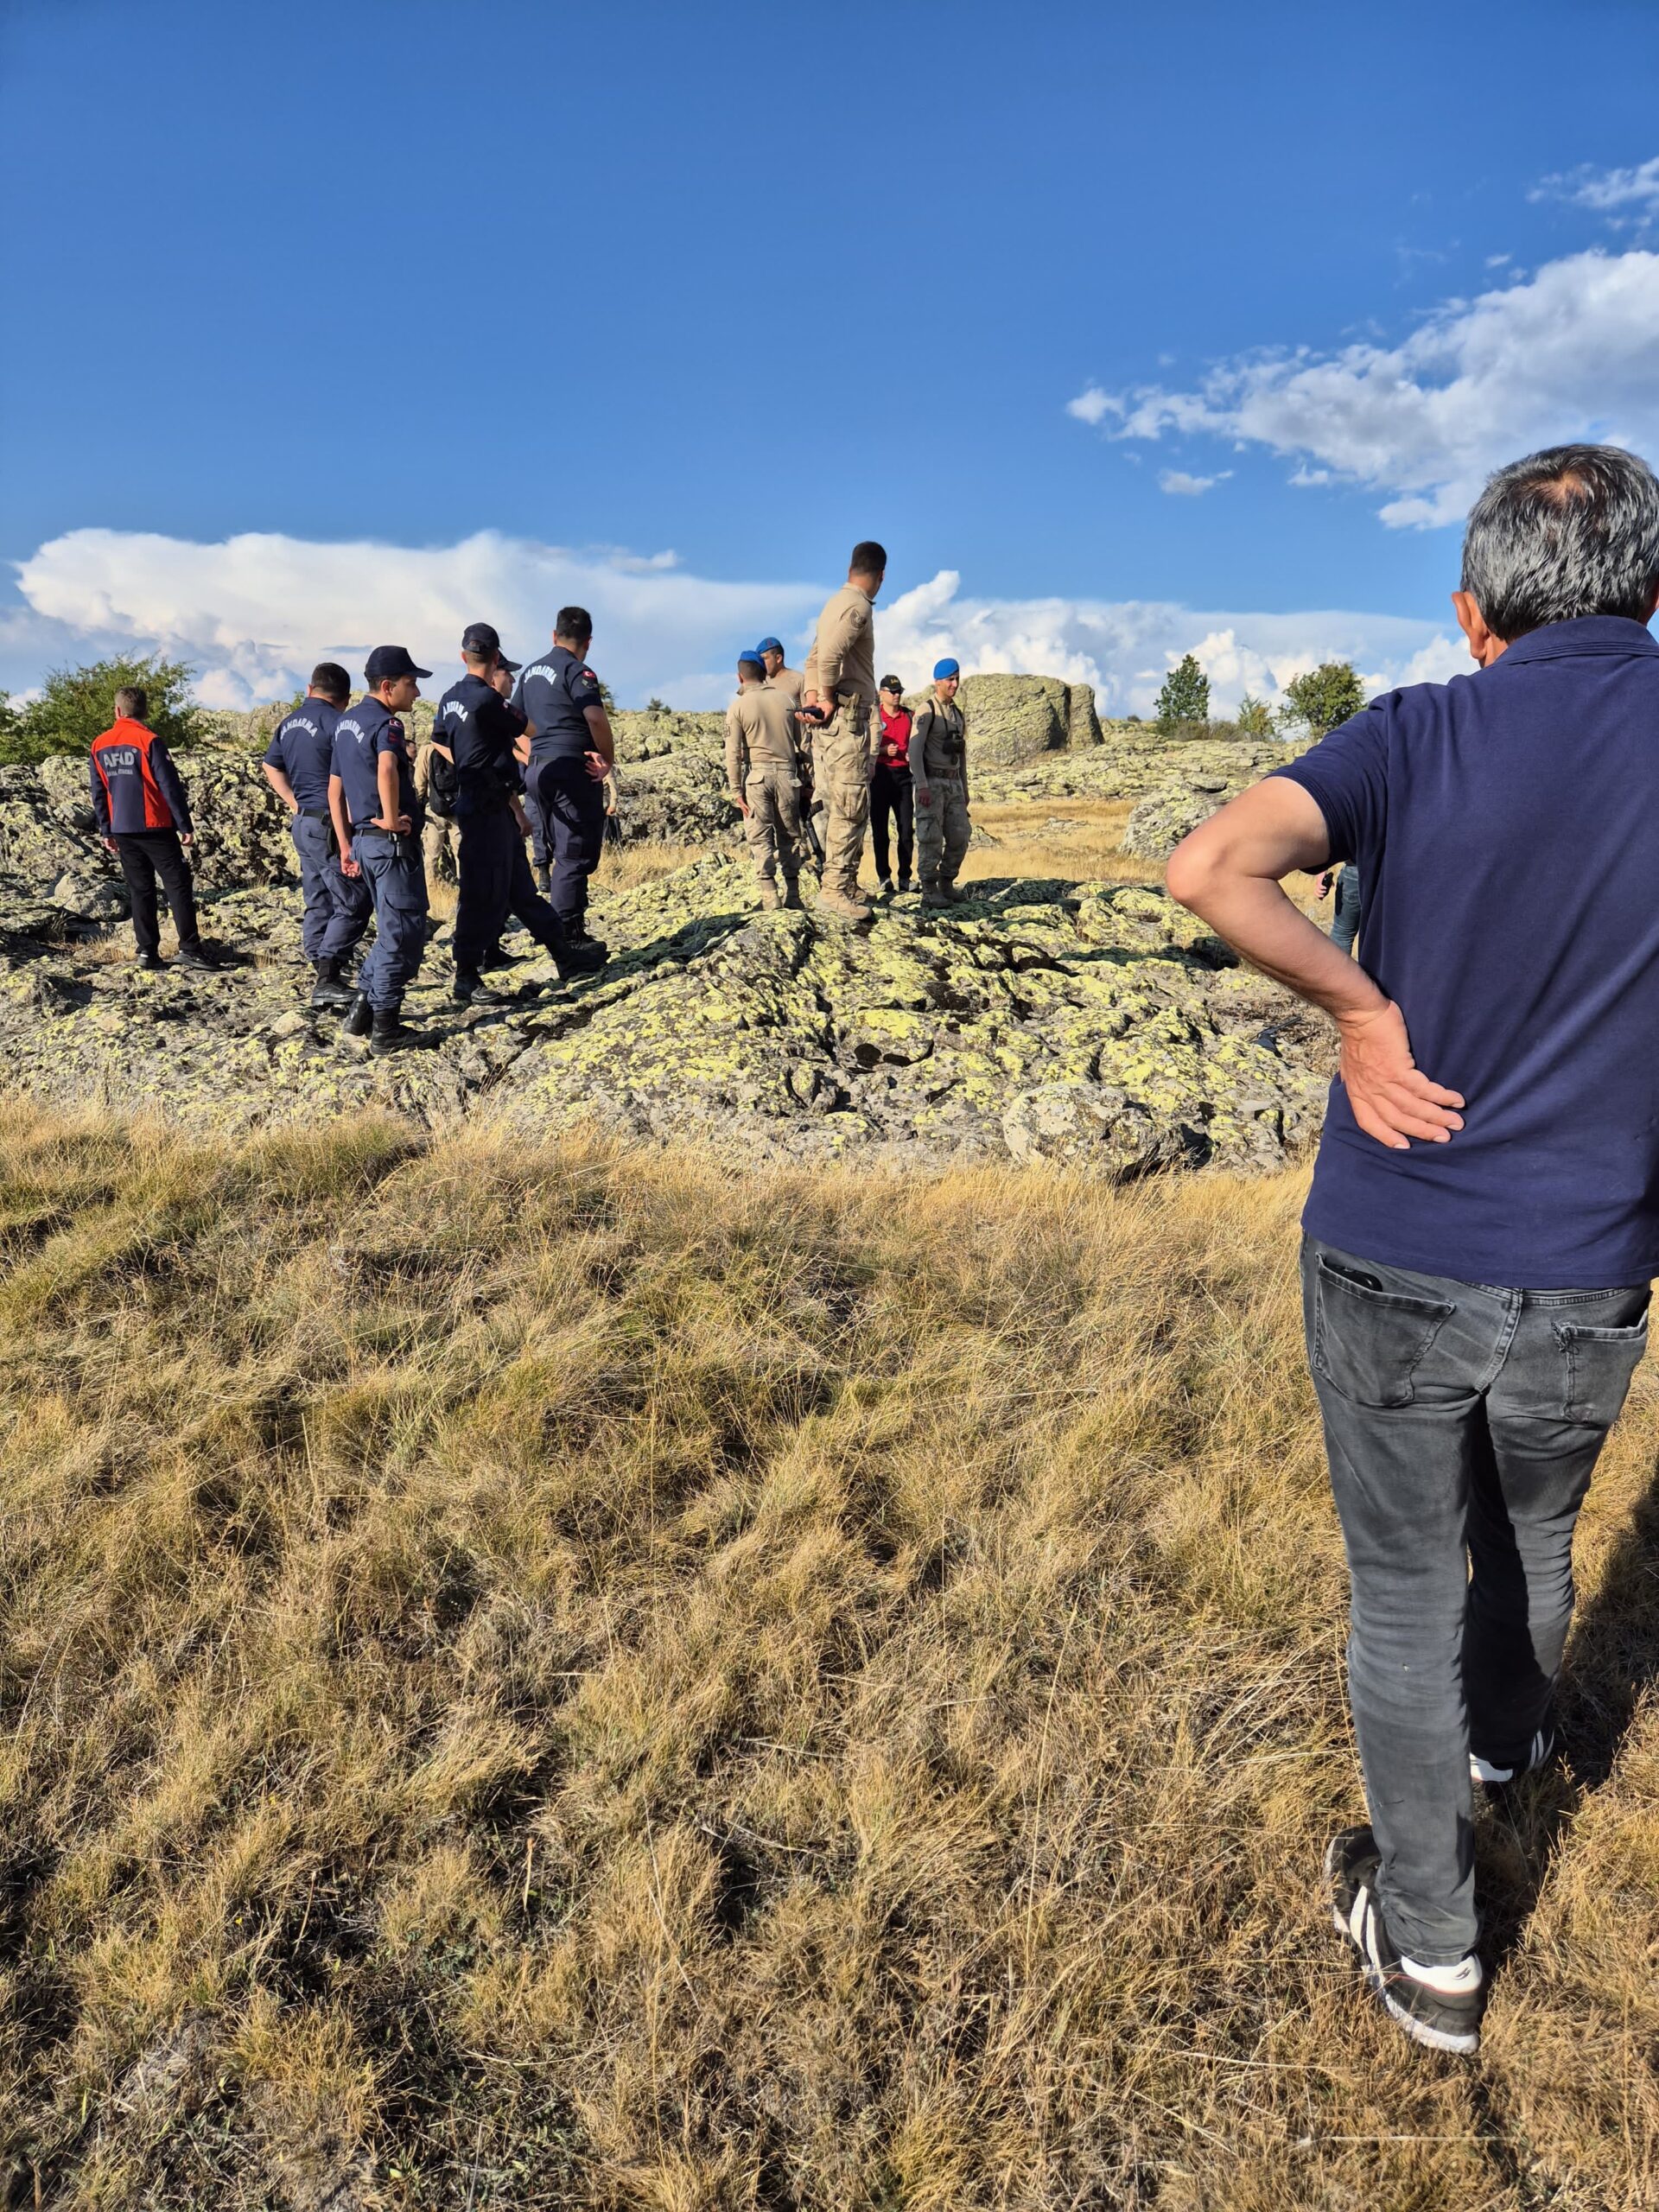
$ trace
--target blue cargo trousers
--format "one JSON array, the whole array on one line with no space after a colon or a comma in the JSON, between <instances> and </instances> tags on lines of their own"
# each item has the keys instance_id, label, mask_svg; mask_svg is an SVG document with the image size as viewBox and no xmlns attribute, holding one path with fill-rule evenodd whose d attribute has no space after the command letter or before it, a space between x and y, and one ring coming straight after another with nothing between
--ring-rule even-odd
<instances>
[{"instance_id":1,"label":"blue cargo trousers","mask_svg":"<svg viewBox=\"0 0 1659 2212\"><path fill-rule=\"evenodd\" d=\"M406 988L418 971L425 947L429 901L424 867L418 837L365 830L354 835L352 850L370 887L376 923L376 943L359 971L359 986L376 1011L395 1011L401 1007Z\"/></svg>"},{"instance_id":2,"label":"blue cargo trousers","mask_svg":"<svg viewBox=\"0 0 1659 2212\"><path fill-rule=\"evenodd\" d=\"M290 834L299 862L302 898L302 943L304 957L312 963L339 957L353 949L365 931L372 912L371 894L365 878L346 878L341 872L331 824L326 817L301 811L290 821Z\"/></svg>"},{"instance_id":3,"label":"blue cargo trousers","mask_svg":"<svg viewBox=\"0 0 1659 2212\"><path fill-rule=\"evenodd\" d=\"M1381 1854L1379 1889L1388 1929L1402 1953L1425 1965L1456 1964L1476 1945L1470 1750L1498 1765L1525 1766L1535 1733L1548 1728L1573 1601L1572 1547L1575 1521L1601 1448L1645 1348L1649 1285L1554 1291L1500 1287L1423 1274L1364 1259L1306 1237L1301 1255L1305 1327L1351 1581L1349 1691L1373 1827Z\"/></svg>"}]
</instances>

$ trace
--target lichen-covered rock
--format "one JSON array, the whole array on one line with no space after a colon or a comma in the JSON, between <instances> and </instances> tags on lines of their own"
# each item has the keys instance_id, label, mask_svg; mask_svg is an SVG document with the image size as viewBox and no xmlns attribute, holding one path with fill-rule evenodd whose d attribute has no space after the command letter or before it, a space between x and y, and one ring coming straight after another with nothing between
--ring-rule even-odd
<instances>
[{"instance_id":1,"label":"lichen-covered rock","mask_svg":"<svg viewBox=\"0 0 1659 2212\"><path fill-rule=\"evenodd\" d=\"M1065 749L1078 751L1098 746L1103 739L1090 686L1040 676L980 674L963 678L957 697L967 720L971 757L976 769L1011 766ZM929 695L925 686L906 698L912 708Z\"/></svg>"},{"instance_id":2,"label":"lichen-covered rock","mask_svg":"<svg viewBox=\"0 0 1659 2212\"><path fill-rule=\"evenodd\" d=\"M741 825L741 816L727 797L723 760L694 748L671 752L634 766L624 758L620 778L619 819L624 841L646 839L677 845L711 844L728 839Z\"/></svg>"},{"instance_id":3,"label":"lichen-covered rock","mask_svg":"<svg viewBox=\"0 0 1659 2212\"><path fill-rule=\"evenodd\" d=\"M1272 1169L1297 1151L1317 1128L1330 1059L1324 1028L1282 992L1232 965L1225 950L1160 893L1135 887L1007 879L975 886L972 902L937 914L900 899L861 935L803 912L759 912L747 868L716 855L601 903L596 919L615 955L604 974L561 988L543 960L512 970L518 995L502 1007L457 1009L448 999L448 930L439 932L406 1010L429 1030L429 1046L375 1063L339 1043L336 1020L310 1013L293 892L259 886L211 899L205 926L233 961L219 972L148 975L73 941L55 909L0 904L0 1041L11 1081L44 1098L142 1107L194 1125L301 1120L379 1105L432 1125L482 1111L537 1132L583 1124L652 1141L696 1136L743 1162L763 1157L931 1166L978 1160L1049 1161L1116 1177L1178 1165Z\"/></svg>"},{"instance_id":4,"label":"lichen-covered rock","mask_svg":"<svg viewBox=\"0 0 1659 2212\"><path fill-rule=\"evenodd\" d=\"M625 763L652 761L673 753L690 751L703 753L719 761L723 756L724 710L695 713L668 709L660 711L620 710L609 715L619 760Z\"/></svg>"},{"instance_id":5,"label":"lichen-covered rock","mask_svg":"<svg viewBox=\"0 0 1659 2212\"><path fill-rule=\"evenodd\" d=\"M1130 816L1123 836L1124 850L1143 859L1163 861L1193 828L1246 788L1305 748L1273 740L1193 741L1166 749L1159 762L1159 779L1150 785Z\"/></svg>"}]
</instances>

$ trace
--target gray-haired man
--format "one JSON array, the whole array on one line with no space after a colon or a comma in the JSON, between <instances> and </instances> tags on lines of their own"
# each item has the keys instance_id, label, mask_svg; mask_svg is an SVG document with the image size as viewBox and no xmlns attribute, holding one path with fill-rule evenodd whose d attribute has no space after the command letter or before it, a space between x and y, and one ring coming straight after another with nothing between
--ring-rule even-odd
<instances>
[{"instance_id":1,"label":"gray-haired man","mask_svg":"<svg viewBox=\"0 0 1659 2212\"><path fill-rule=\"evenodd\" d=\"M1459 2053L1476 2049L1483 1995L1473 1880L1471 1780L1501 1786L1549 1756L1557 1675L1572 1608L1572 1532L1596 1459L1645 1346L1650 1280L1659 1262L1659 646L1644 626L1659 601L1659 486L1642 460L1614 448L1571 446L1533 455L1495 474L1471 513L1456 609L1478 673L1390 692L1195 830L1170 861L1169 888L1255 963L1334 1016L1342 1054L1304 1224L1303 1281L1309 1351L1352 1581L1349 1686L1372 1821L1334 1838L1327 1859L1336 1920L1392 2016L1421 2044ZM1341 856L1357 862L1365 917L1359 961L1350 959L1284 896L1279 880Z\"/></svg>"}]
</instances>

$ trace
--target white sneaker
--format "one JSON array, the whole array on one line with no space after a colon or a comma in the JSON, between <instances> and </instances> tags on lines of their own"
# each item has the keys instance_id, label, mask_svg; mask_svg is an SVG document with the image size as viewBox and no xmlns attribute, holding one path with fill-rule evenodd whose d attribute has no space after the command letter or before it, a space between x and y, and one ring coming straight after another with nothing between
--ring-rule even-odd
<instances>
[{"instance_id":1,"label":"white sneaker","mask_svg":"<svg viewBox=\"0 0 1659 2212\"><path fill-rule=\"evenodd\" d=\"M1527 1760L1519 1766L1497 1765L1470 1751L1470 1768L1471 1783L1478 1787L1497 1788L1507 1785L1522 1775L1540 1769L1553 1754L1554 1748L1554 1730L1538 1731L1532 1739Z\"/></svg>"}]
</instances>

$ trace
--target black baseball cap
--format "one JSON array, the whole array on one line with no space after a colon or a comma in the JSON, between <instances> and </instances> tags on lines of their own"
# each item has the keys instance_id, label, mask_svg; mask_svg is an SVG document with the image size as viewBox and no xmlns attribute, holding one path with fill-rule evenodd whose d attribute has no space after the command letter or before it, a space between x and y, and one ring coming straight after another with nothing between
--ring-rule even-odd
<instances>
[{"instance_id":1,"label":"black baseball cap","mask_svg":"<svg viewBox=\"0 0 1659 2212\"><path fill-rule=\"evenodd\" d=\"M500 648L499 633L493 625L478 621L468 626L464 632L461 642L463 653L474 658L488 658L499 654Z\"/></svg>"},{"instance_id":2,"label":"black baseball cap","mask_svg":"<svg viewBox=\"0 0 1659 2212\"><path fill-rule=\"evenodd\" d=\"M902 695L904 689L902 679L895 675L887 675L881 678L879 688L882 691L896 693Z\"/></svg>"},{"instance_id":3,"label":"black baseball cap","mask_svg":"<svg viewBox=\"0 0 1659 2212\"><path fill-rule=\"evenodd\" d=\"M498 651L496 658L499 665L508 673L516 674L520 671L523 664L513 661Z\"/></svg>"},{"instance_id":4,"label":"black baseball cap","mask_svg":"<svg viewBox=\"0 0 1659 2212\"><path fill-rule=\"evenodd\" d=\"M410 676L421 678L430 677L433 671L417 666L404 645L378 645L367 657L365 671L367 686L373 690L383 683Z\"/></svg>"}]
</instances>

